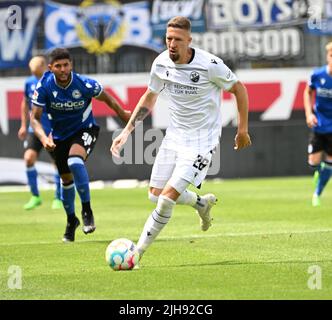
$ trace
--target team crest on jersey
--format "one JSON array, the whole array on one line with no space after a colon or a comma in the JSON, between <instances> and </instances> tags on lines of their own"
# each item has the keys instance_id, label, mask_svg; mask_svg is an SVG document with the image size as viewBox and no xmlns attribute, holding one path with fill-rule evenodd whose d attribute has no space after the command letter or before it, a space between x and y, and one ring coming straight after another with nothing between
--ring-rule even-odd
<instances>
[{"instance_id":1,"label":"team crest on jersey","mask_svg":"<svg viewBox=\"0 0 332 320\"><path fill-rule=\"evenodd\" d=\"M320 81L321 85L324 85L326 81L326 79L325 78L321 78Z\"/></svg>"},{"instance_id":2,"label":"team crest on jersey","mask_svg":"<svg viewBox=\"0 0 332 320\"><path fill-rule=\"evenodd\" d=\"M73 90L72 95L73 98L78 99L82 96L81 92L80 91L76 89L77 90Z\"/></svg>"},{"instance_id":3,"label":"team crest on jersey","mask_svg":"<svg viewBox=\"0 0 332 320\"><path fill-rule=\"evenodd\" d=\"M57 96L58 92L57 91L53 91L52 93L55 99Z\"/></svg>"},{"instance_id":4,"label":"team crest on jersey","mask_svg":"<svg viewBox=\"0 0 332 320\"><path fill-rule=\"evenodd\" d=\"M195 71L193 71L192 73L191 71L190 77L191 81L195 82L195 83L199 81L200 77L199 73Z\"/></svg>"}]
</instances>

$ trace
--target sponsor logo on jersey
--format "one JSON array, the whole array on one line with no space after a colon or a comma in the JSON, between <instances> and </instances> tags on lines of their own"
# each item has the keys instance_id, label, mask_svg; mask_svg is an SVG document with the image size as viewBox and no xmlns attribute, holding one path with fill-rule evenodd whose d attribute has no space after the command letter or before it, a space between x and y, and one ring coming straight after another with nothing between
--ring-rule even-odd
<instances>
[{"instance_id":1,"label":"sponsor logo on jersey","mask_svg":"<svg viewBox=\"0 0 332 320\"><path fill-rule=\"evenodd\" d=\"M85 103L84 100L79 100L81 101L66 101L65 103L59 102L52 102L51 104L51 108L59 110L77 110L83 108Z\"/></svg>"},{"instance_id":2,"label":"sponsor logo on jersey","mask_svg":"<svg viewBox=\"0 0 332 320\"><path fill-rule=\"evenodd\" d=\"M195 82L196 83L199 81L200 77L199 73L195 71L193 71L192 73L191 71L190 77L191 81Z\"/></svg>"},{"instance_id":3,"label":"sponsor logo on jersey","mask_svg":"<svg viewBox=\"0 0 332 320\"><path fill-rule=\"evenodd\" d=\"M73 89L72 96L73 98L78 99L82 96L81 92L79 90L75 89L74 91Z\"/></svg>"},{"instance_id":4,"label":"sponsor logo on jersey","mask_svg":"<svg viewBox=\"0 0 332 320\"><path fill-rule=\"evenodd\" d=\"M318 96L326 98L332 98L332 89L321 88L317 88L317 92L316 90L317 96Z\"/></svg>"}]
</instances>

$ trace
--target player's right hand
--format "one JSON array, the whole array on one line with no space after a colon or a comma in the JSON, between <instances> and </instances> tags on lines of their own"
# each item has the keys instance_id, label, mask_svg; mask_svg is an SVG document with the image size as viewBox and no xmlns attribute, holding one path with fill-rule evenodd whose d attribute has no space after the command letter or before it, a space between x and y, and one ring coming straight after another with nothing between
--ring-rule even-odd
<instances>
[{"instance_id":1,"label":"player's right hand","mask_svg":"<svg viewBox=\"0 0 332 320\"><path fill-rule=\"evenodd\" d=\"M53 140L52 137L48 136L50 137L46 137L41 141L42 143L44 148L48 151L54 151L54 150L56 146L56 145Z\"/></svg>"},{"instance_id":2,"label":"player's right hand","mask_svg":"<svg viewBox=\"0 0 332 320\"><path fill-rule=\"evenodd\" d=\"M125 131L122 131L119 136L118 136L114 139L111 147L110 150L113 156L117 157L118 159L120 156L120 151L122 148L122 147L126 142L128 138L129 134L129 133Z\"/></svg>"},{"instance_id":3,"label":"player's right hand","mask_svg":"<svg viewBox=\"0 0 332 320\"><path fill-rule=\"evenodd\" d=\"M18 132L18 138L23 141L23 139L24 141L27 135L27 132L26 127L20 127L19 131Z\"/></svg>"},{"instance_id":4,"label":"player's right hand","mask_svg":"<svg viewBox=\"0 0 332 320\"><path fill-rule=\"evenodd\" d=\"M316 114L311 113L313 114L310 114L310 115L306 117L306 121L307 125L309 128L313 128L313 127L317 126L318 123L317 118L315 115Z\"/></svg>"}]
</instances>

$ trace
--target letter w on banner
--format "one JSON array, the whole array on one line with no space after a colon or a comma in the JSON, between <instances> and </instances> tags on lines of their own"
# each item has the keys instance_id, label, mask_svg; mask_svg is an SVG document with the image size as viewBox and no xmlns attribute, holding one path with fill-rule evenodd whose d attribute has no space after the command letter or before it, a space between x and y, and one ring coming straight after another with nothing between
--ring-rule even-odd
<instances>
[{"instance_id":1,"label":"letter w on banner","mask_svg":"<svg viewBox=\"0 0 332 320\"><path fill-rule=\"evenodd\" d=\"M39 19L42 12L42 6L39 5L30 1L22 1L18 2L10 1L0 1L0 8L0 69L27 66L28 62L31 57L31 53L34 40L37 33L36 28Z\"/></svg>"}]
</instances>

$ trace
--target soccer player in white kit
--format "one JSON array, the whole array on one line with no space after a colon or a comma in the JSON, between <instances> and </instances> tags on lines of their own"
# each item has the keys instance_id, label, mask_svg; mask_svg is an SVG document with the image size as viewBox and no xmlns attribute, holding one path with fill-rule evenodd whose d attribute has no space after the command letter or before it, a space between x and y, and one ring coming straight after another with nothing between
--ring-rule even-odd
<instances>
[{"instance_id":1,"label":"soccer player in white kit","mask_svg":"<svg viewBox=\"0 0 332 320\"><path fill-rule=\"evenodd\" d=\"M119 157L120 150L133 130L147 116L154 106L158 96L162 91L169 97L170 123L154 163L150 180L149 199L158 204L147 220L137 245L141 257L170 219L175 204L186 204L195 208L200 217L201 229L205 232L211 225L210 209L218 201L213 193L201 197L187 188L190 184L199 187L206 175L212 158L212 154L219 142L222 127L221 122L221 89L235 94L238 111L238 126L234 149L239 150L252 144L248 132L248 98L246 89L229 68L225 65L221 59L205 51L190 47L191 39L191 23L187 18L178 16L171 19L167 25L166 38L167 50L160 54L153 63L150 75L150 80L147 91L141 97L127 125L118 137L114 139L111 149L113 155Z\"/></svg>"}]
</instances>

